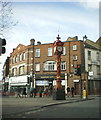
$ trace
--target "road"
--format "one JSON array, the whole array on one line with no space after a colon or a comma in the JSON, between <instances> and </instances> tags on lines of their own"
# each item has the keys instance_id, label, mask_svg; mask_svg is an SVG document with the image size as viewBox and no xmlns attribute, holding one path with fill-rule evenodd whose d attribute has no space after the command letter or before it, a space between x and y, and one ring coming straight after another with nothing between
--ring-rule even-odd
<instances>
[{"instance_id":1,"label":"road","mask_svg":"<svg viewBox=\"0 0 101 120\"><path fill-rule=\"evenodd\" d=\"M45 107L37 110L30 111L23 113L22 113L17 116L18 115L14 116L13 115L13 119L14 117L21 118L99 118L99 97L96 98L91 100L77 102L69 103L62 104Z\"/></svg>"}]
</instances>

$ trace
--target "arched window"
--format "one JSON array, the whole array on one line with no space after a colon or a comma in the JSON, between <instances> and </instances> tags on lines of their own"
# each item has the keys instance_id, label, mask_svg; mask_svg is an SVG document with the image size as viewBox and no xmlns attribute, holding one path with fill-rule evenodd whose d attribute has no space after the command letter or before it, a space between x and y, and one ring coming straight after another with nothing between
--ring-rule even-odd
<instances>
[{"instance_id":1,"label":"arched window","mask_svg":"<svg viewBox=\"0 0 101 120\"><path fill-rule=\"evenodd\" d=\"M19 75L23 75L25 72L25 67L24 66L20 66L19 69Z\"/></svg>"},{"instance_id":2,"label":"arched window","mask_svg":"<svg viewBox=\"0 0 101 120\"><path fill-rule=\"evenodd\" d=\"M12 76L16 76L17 74L17 68L13 68L12 71Z\"/></svg>"},{"instance_id":3,"label":"arched window","mask_svg":"<svg viewBox=\"0 0 101 120\"><path fill-rule=\"evenodd\" d=\"M15 62L18 62L18 56L15 57Z\"/></svg>"},{"instance_id":4,"label":"arched window","mask_svg":"<svg viewBox=\"0 0 101 120\"><path fill-rule=\"evenodd\" d=\"M15 56L13 56L12 60L12 64L14 64L15 60Z\"/></svg>"},{"instance_id":5,"label":"arched window","mask_svg":"<svg viewBox=\"0 0 101 120\"><path fill-rule=\"evenodd\" d=\"M22 61L22 54L20 54L19 57L19 61Z\"/></svg>"},{"instance_id":6,"label":"arched window","mask_svg":"<svg viewBox=\"0 0 101 120\"><path fill-rule=\"evenodd\" d=\"M22 56L22 60L25 60L25 53L23 53Z\"/></svg>"}]
</instances>

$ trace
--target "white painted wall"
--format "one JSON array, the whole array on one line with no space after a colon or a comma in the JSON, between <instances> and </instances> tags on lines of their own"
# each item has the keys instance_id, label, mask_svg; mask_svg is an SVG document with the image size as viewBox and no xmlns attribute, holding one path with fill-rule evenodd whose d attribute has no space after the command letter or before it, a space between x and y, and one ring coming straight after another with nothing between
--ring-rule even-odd
<instances>
[{"instance_id":1,"label":"white painted wall","mask_svg":"<svg viewBox=\"0 0 101 120\"><path fill-rule=\"evenodd\" d=\"M94 74L93 77L99 77L99 75L97 75L97 65L100 65L100 71L101 73L101 51L88 48L85 48L85 69L88 73L88 64L91 64L92 66L92 70ZM88 60L88 51L91 51L91 60ZM100 61L97 61L97 52L99 52L100 54Z\"/></svg>"}]
</instances>

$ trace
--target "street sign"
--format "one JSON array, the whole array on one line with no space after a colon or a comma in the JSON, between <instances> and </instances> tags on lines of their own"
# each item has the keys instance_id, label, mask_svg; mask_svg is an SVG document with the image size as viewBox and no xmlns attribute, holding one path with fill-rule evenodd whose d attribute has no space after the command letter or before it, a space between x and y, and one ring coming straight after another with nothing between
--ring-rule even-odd
<instances>
[{"instance_id":1,"label":"street sign","mask_svg":"<svg viewBox=\"0 0 101 120\"><path fill-rule=\"evenodd\" d=\"M93 76L93 71L91 72L89 72L89 76Z\"/></svg>"}]
</instances>

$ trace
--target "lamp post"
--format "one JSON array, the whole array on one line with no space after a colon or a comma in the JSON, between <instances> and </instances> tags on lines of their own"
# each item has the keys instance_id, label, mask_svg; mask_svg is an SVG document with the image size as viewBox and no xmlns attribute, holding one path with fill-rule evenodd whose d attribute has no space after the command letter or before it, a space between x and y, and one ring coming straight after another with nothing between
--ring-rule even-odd
<instances>
[{"instance_id":1,"label":"lamp post","mask_svg":"<svg viewBox=\"0 0 101 120\"><path fill-rule=\"evenodd\" d=\"M30 75L30 87L32 88L33 81L32 83L33 80L32 78L33 76L33 70L31 68Z\"/></svg>"},{"instance_id":2,"label":"lamp post","mask_svg":"<svg viewBox=\"0 0 101 120\"><path fill-rule=\"evenodd\" d=\"M34 49L35 39L31 39L30 42L30 43L32 46L32 57L31 55L32 59L32 67L30 72L31 74L31 79L32 83L31 81L31 87L35 88L35 77L34 64Z\"/></svg>"},{"instance_id":3,"label":"lamp post","mask_svg":"<svg viewBox=\"0 0 101 120\"><path fill-rule=\"evenodd\" d=\"M54 91L53 92L53 99L58 100L64 100L65 98L65 92L62 88L61 81L61 55L63 52L63 47L64 43L60 41L60 38L58 34L57 40L54 42L53 47L54 45L54 50L56 57L57 70L56 81L56 87Z\"/></svg>"},{"instance_id":4,"label":"lamp post","mask_svg":"<svg viewBox=\"0 0 101 120\"><path fill-rule=\"evenodd\" d=\"M86 99L88 99L88 72L86 72L85 63L85 41L87 40L87 36L85 36L87 35L83 36L83 44L84 56L84 78L86 85ZM86 74L86 79L85 77Z\"/></svg>"}]
</instances>

